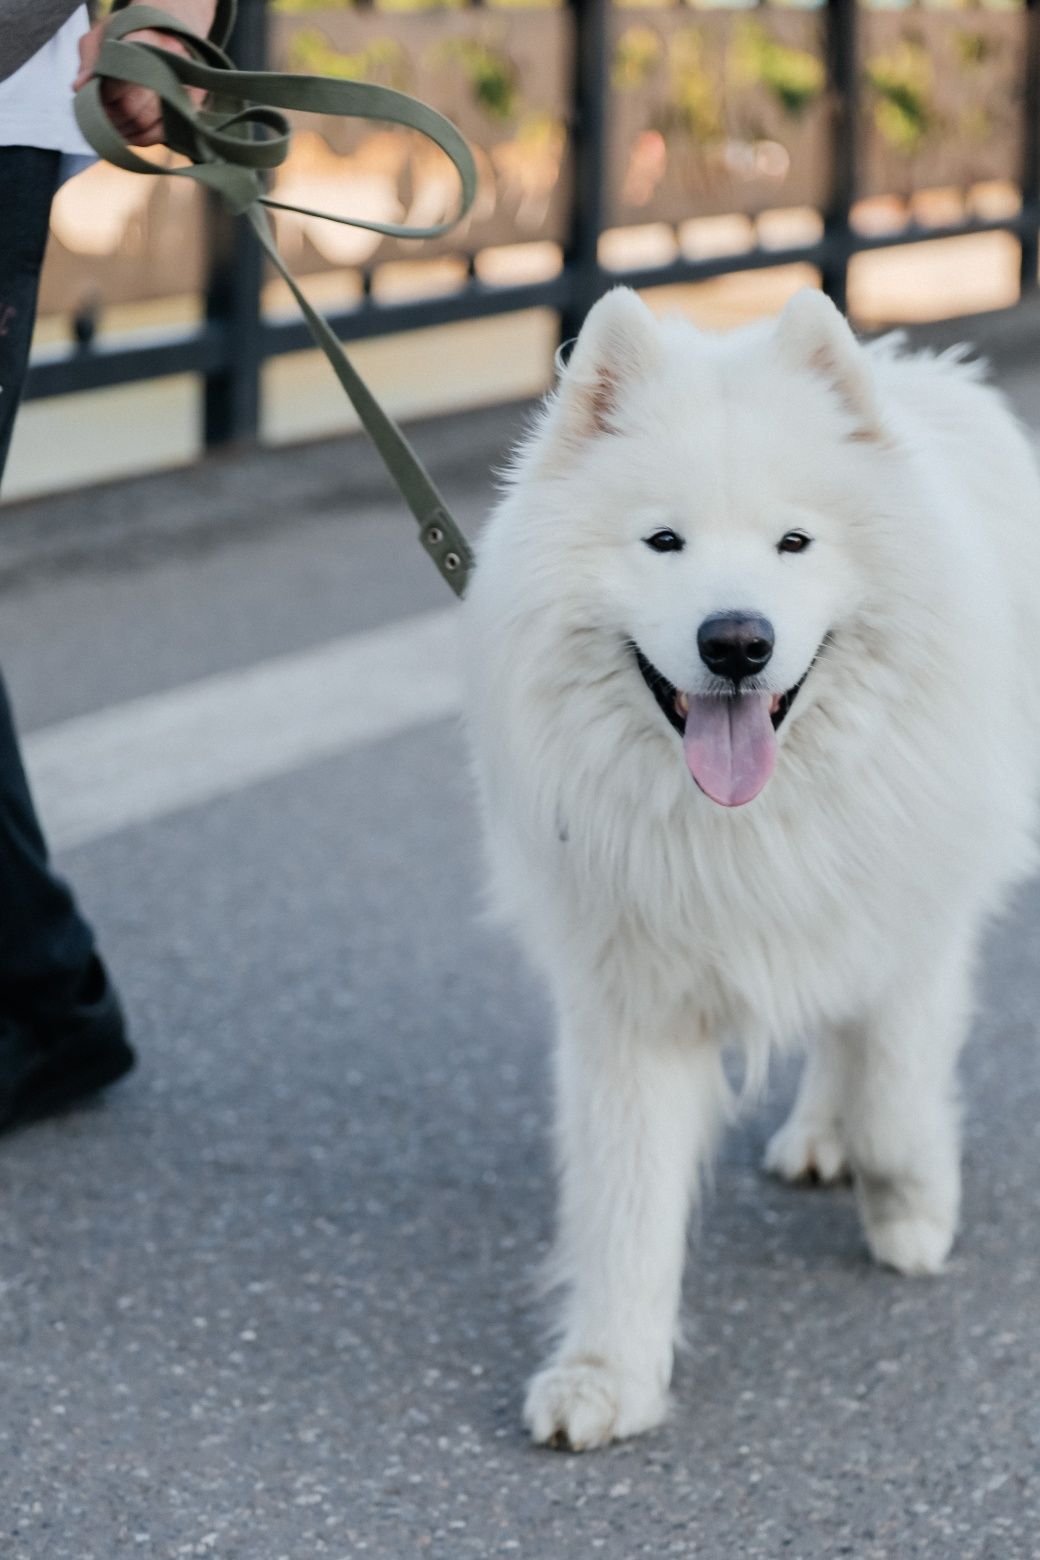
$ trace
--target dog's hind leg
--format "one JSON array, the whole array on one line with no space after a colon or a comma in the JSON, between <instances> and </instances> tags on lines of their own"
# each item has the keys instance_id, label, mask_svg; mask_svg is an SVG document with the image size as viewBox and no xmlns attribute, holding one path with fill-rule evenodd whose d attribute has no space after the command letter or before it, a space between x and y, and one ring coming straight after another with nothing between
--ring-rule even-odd
<instances>
[{"instance_id":1,"label":"dog's hind leg","mask_svg":"<svg viewBox=\"0 0 1040 1560\"><path fill-rule=\"evenodd\" d=\"M717 1046L697 1037L693 1022L648 1025L645 1032L631 1032L604 1010L569 1015L562 1026L557 1077L557 1131L561 1199L553 1278L566 1292L558 1345L548 1364L531 1381L525 1402L524 1420L535 1440L580 1451L656 1426L666 1415L676 1333L688 1215L700 1165L711 1158L729 1098Z\"/></svg>"},{"instance_id":2,"label":"dog's hind leg","mask_svg":"<svg viewBox=\"0 0 1040 1560\"><path fill-rule=\"evenodd\" d=\"M772 1137L765 1152L763 1168L785 1180L831 1183L848 1177L848 1166L840 1122L841 1100L841 1065L835 1051L835 1039L829 1032L813 1042L806 1058L795 1103L785 1123Z\"/></svg>"},{"instance_id":3,"label":"dog's hind leg","mask_svg":"<svg viewBox=\"0 0 1040 1560\"><path fill-rule=\"evenodd\" d=\"M956 1234L960 1196L960 1130L956 1070L970 1011L970 949L965 941L936 967L921 973L846 1035L843 1119L866 1237L875 1260L911 1276L940 1272Z\"/></svg>"}]
</instances>

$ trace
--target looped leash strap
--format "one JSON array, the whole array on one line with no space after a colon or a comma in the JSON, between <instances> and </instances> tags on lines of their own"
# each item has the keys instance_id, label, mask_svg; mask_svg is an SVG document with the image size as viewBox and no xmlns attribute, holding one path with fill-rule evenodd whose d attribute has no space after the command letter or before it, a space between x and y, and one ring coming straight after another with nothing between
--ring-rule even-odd
<instances>
[{"instance_id":1,"label":"looped leash strap","mask_svg":"<svg viewBox=\"0 0 1040 1560\"><path fill-rule=\"evenodd\" d=\"M426 105L406 95L375 84L306 75L237 71L222 48L234 16L234 0L220 0L212 37L206 40L160 9L144 4L116 10L109 20L93 76L76 95L75 110L80 129L99 156L128 171L189 179L219 194L236 214L246 216L265 252L292 291L317 345L322 349L419 526L421 543L450 587L462 596L472 564L471 548L425 468L395 421L384 411L350 361L328 322L311 306L279 254L265 207L331 220L395 238L429 239L450 231L470 208L476 189L476 167L468 145L451 122ZM442 223L421 228L332 214L273 200L264 193L264 175L286 161L292 136L286 109L392 123L421 132L444 152L459 174L460 194L455 214ZM103 79L127 81L155 92L161 102L166 145L190 160L187 167L163 168L137 155L110 122L101 98ZM174 35L190 50L191 58L125 37L146 28ZM207 94L205 108L195 107L186 89L199 88Z\"/></svg>"}]
</instances>

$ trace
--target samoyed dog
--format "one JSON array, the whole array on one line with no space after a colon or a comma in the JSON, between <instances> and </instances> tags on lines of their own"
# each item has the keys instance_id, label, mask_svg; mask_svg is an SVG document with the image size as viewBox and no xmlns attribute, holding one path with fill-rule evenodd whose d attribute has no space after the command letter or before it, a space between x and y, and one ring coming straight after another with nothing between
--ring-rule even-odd
<instances>
[{"instance_id":1,"label":"samoyed dog","mask_svg":"<svg viewBox=\"0 0 1040 1560\"><path fill-rule=\"evenodd\" d=\"M732 1103L720 1056L728 1044L743 1048L750 1077L761 1077L771 1044L808 1043L807 1063L793 1115L767 1148L766 1167L785 1178L853 1176L867 1244L876 1260L908 1276L938 1273L955 1239L959 1200L957 1062L970 1017L973 968L983 925L1032 866L1034 806L1040 769L1040 484L1027 441L997 394L957 357L902 356L892 343L864 349L821 293L800 292L777 319L718 337L655 318L633 292L618 288L595 305L482 539L465 609L471 728L495 896L550 985L558 1022L556 1081L560 1208L552 1276L563 1294L556 1349L528 1386L524 1419L536 1441L587 1449L654 1427L667 1414L688 1213Z\"/></svg>"}]
</instances>

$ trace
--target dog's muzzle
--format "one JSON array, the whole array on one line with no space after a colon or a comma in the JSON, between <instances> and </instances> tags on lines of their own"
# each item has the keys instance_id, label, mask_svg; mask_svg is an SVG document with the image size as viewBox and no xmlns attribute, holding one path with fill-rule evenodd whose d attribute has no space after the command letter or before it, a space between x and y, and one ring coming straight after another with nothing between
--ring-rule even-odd
<instances>
[{"instance_id":1,"label":"dog's muzzle","mask_svg":"<svg viewBox=\"0 0 1040 1560\"><path fill-rule=\"evenodd\" d=\"M727 675L718 692L689 694L676 688L632 641L632 647L641 675L669 724L681 735L685 764L700 790L714 802L728 808L743 806L759 795L773 774L777 753L776 736L817 657L795 685L780 695L754 687L755 677L772 655L772 630L765 620L746 614L724 614L714 622L709 618L700 656L710 670L726 667ZM741 691L746 678L752 685Z\"/></svg>"},{"instance_id":2,"label":"dog's muzzle","mask_svg":"<svg viewBox=\"0 0 1040 1560\"><path fill-rule=\"evenodd\" d=\"M685 734L689 697L679 691L645 656L634 641L629 641L644 680L666 718L680 736ZM776 704L770 711L770 719L775 731L779 729L818 657L818 651L803 676L793 687L777 697Z\"/></svg>"}]
</instances>

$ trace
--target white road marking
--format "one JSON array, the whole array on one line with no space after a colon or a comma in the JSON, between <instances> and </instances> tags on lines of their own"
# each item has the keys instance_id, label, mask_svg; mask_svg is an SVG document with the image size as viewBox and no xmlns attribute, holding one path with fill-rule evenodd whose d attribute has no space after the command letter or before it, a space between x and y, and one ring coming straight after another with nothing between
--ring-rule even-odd
<instances>
[{"instance_id":1,"label":"white road marking","mask_svg":"<svg viewBox=\"0 0 1040 1560\"><path fill-rule=\"evenodd\" d=\"M56 849L80 845L238 790L249 785L452 714L460 707L456 641L457 610L424 614L394 624L79 717L31 733L24 741L26 764L45 830Z\"/></svg>"}]
</instances>

